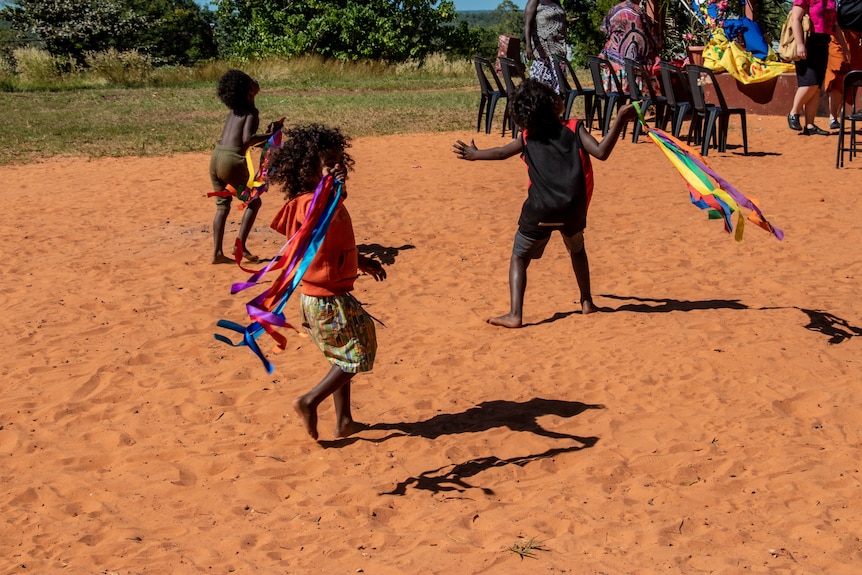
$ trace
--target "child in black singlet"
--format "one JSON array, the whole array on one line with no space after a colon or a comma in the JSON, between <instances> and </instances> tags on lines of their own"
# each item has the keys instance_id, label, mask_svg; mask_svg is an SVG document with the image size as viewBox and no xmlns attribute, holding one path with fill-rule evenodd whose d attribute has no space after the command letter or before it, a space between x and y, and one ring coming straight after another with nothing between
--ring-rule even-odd
<instances>
[{"instance_id":1,"label":"child in black singlet","mask_svg":"<svg viewBox=\"0 0 862 575\"><path fill-rule=\"evenodd\" d=\"M505 146L479 150L472 141L469 145L459 140L453 146L453 152L465 160L503 160L520 153L528 167L529 185L527 199L523 205L514 242L509 271L510 297L510 310L508 314L487 319L488 323L509 328L521 328L527 269L531 260L541 258L553 230L560 231L570 255L580 294L582 313L587 314L597 311L591 296L589 269L583 235L592 187L592 172L589 156L604 160L610 155L625 124L637 114L631 104L622 107L607 134L600 143L589 133L581 121L563 122L560 118L564 103L553 90L537 80L527 79L519 87L510 104L515 122L522 131L517 138Z\"/></svg>"}]
</instances>

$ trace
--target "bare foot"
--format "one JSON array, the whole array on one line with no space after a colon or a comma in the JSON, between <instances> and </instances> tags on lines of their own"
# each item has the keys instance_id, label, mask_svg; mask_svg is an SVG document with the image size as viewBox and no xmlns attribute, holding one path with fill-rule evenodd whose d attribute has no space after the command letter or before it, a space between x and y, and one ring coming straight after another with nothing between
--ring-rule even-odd
<instances>
[{"instance_id":1,"label":"bare foot","mask_svg":"<svg viewBox=\"0 0 862 575\"><path fill-rule=\"evenodd\" d=\"M490 318L485 321L492 325L510 328L518 328L522 327L522 319L511 314L506 314L506 315Z\"/></svg>"},{"instance_id":2,"label":"bare foot","mask_svg":"<svg viewBox=\"0 0 862 575\"><path fill-rule=\"evenodd\" d=\"M243 256L244 259L249 262L254 263L259 261L259 257L247 251L244 251Z\"/></svg>"},{"instance_id":3,"label":"bare foot","mask_svg":"<svg viewBox=\"0 0 862 575\"><path fill-rule=\"evenodd\" d=\"M307 432L314 440L318 440L317 423L317 415L316 410L311 410L301 397L294 400L293 405L294 409L302 420Z\"/></svg>"},{"instance_id":4,"label":"bare foot","mask_svg":"<svg viewBox=\"0 0 862 575\"><path fill-rule=\"evenodd\" d=\"M223 254L215 255L212 260L212 264L226 264L235 263L235 260L228 257Z\"/></svg>"},{"instance_id":5,"label":"bare foot","mask_svg":"<svg viewBox=\"0 0 862 575\"><path fill-rule=\"evenodd\" d=\"M585 314L590 314L598 311L598 309L591 300L585 300L581 302L582 310L582 314L587 315Z\"/></svg>"},{"instance_id":6,"label":"bare foot","mask_svg":"<svg viewBox=\"0 0 862 575\"><path fill-rule=\"evenodd\" d=\"M368 425L357 422L351 420L351 421L336 427L335 434L336 438L345 438L358 432L368 429Z\"/></svg>"}]
</instances>

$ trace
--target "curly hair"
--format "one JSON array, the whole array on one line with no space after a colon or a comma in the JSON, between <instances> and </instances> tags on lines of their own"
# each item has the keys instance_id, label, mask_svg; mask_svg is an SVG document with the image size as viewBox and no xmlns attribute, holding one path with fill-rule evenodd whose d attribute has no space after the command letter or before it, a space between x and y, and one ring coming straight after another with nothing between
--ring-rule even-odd
<instances>
[{"instance_id":1,"label":"curly hair","mask_svg":"<svg viewBox=\"0 0 862 575\"><path fill-rule=\"evenodd\" d=\"M217 94L219 98L228 108L237 113L244 113L255 108L248 102L248 95L257 82L246 73L236 69L230 69L221 76L218 83Z\"/></svg>"},{"instance_id":2,"label":"curly hair","mask_svg":"<svg viewBox=\"0 0 862 575\"><path fill-rule=\"evenodd\" d=\"M270 159L270 166L267 173L269 181L281 185L284 191L285 198L289 200L314 189L322 176L320 161L320 154L331 151L340 151L343 155L341 163L347 170L353 170L354 160L345 150L351 146L349 137L342 134L338 128L332 128L316 123L294 126L284 129L282 146L274 151Z\"/></svg>"},{"instance_id":3,"label":"curly hair","mask_svg":"<svg viewBox=\"0 0 862 575\"><path fill-rule=\"evenodd\" d=\"M561 127L560 114L563 109L563 102L559 95L550 87L535 79L526 79L517 89L511 102L513 118L518 126L528 131L531 137L542 139L553 136Z\"/></svg>"}]
</instances>

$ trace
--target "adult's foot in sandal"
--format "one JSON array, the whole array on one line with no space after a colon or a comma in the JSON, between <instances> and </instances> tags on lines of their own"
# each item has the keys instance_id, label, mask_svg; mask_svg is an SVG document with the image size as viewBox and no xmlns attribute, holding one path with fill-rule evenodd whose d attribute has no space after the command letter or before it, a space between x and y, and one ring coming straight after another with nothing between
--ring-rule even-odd
<instances>
[{"instance_id":1,"label":"adult's foot in sandal","mask_svg":"<svg viewBox=\"0 0 862 575\"><path fill-rule=\"evenodd\" d=\"M789 114L787 117L789 127L793 130L798 131L802 131L803 129L800 122L798 114Z\"/></svg>"},{"instance_id":2,"label":"adult's foot in sandal","mask_svg":"<svg viewBox=\"0 0 862 575\"><path fill-rule=\"evenodd\" d=\"M805 127L803 131L803 135L823 135L827 136L832 134L831 133L818 127L818 126L812 124Z\"/></svg>"}]
</instances>

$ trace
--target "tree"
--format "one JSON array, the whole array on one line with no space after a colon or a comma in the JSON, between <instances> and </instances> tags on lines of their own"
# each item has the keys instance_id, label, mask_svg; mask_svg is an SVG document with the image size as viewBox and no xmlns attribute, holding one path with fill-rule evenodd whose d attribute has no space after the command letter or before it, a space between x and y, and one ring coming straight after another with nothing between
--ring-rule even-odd
<instances>
[{"instance_id":1,"label":"tree","mask_svg":"<svg viewBox=\"0 0 862 575\"><path fill-rule=\"evenodd\" d=\"M214 23L214 13L207 8L203 8L193 0L126 0L133 11L146 18L148 24L137 32L136 43L138 47L152 56L157 63L188 65L198 61L215 57L217 52L213 31Z\"/></svg>"},{"instance_id":2,"label":"tree","mask_svg":"<svg viewBox=\"0 0 862 575\"><path fill-rule=\"evenodd\" d=\"M215 56L215 44L212 32L212 13L196 4L193 0L17 0L0 11L0 19L8 20L15 31L35 37L35 43L56 56L70 56L81 62L85 53L103 51L109 48L124 51L135 49L151 56L159 63L190 64L197 60Z\"/></svg>"},{"instance_id":3,"label":"tree","mask_svg":"<svg viewBox=\"0 0 862 575\"><path fill-rule=\"evenodd\" d=\"M144 25L146 20L118 2L102 0L17 0L0 11L0 19L8 20L14 30L37 37L37 42L53 55L70 56L80 60L86 51L113 47L121 51L128 48L127 39L138 28Z\"/></svg>"},{"instance_id":4,"label":"tree","mask_svg":"<svg viewBox=\"0 0 862 575\"><path fill-rule=\"evenodd\" d=\"M313 54L345 60L364 59L394 61L421 59L433 52L453 52L466 55L475 47L478 37L463 24L454 26L455 13L453 0L306 0L218 0L216 14L216 36L221 56L246 58L255 56Z\"/></svg>"}]
</instances>

